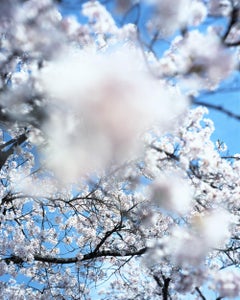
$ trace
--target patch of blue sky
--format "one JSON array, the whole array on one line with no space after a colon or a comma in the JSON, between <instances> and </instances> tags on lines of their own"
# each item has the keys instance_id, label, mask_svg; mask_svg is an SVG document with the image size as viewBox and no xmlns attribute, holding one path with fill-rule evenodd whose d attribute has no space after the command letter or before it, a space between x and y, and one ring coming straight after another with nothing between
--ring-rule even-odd
<instances>
[{"instance_id":1,"label":"patch of blue sky","mask_svg":"<svg viewBox=\"0 0 240 300\"><path fill-rule=\"evenodd\" d=\"M87 1L71 0L65 0L67 1L62 1L62 3L58 5L58 8L62 16L66 17L67 16L73 16L77 18L80 23L87 23L87 17L83 16L81 12L81 4Z\"/></svg>"},{"instance_id":2,"label":"patch of blue sky","mask_svg":"<svg viewBox=\"0 0 240 300\"><path fill-rule=\"evenodd\" d=\"M240 129L239 131L240 122L240 76L238 71L235 71L228 79L224 80L216 91L209 91L211 92L203 91L197 99L207 104L212 104L227 110L232 113L239 116L239 119L230 116L225 113L218 110L213 109L209 109L209 113L208 117L214 121L215 131L213 132L212 139L215 143L218 139L219 140L227 145L230 154L232 155L240 152Z\"/></svg>"}]
</instances>

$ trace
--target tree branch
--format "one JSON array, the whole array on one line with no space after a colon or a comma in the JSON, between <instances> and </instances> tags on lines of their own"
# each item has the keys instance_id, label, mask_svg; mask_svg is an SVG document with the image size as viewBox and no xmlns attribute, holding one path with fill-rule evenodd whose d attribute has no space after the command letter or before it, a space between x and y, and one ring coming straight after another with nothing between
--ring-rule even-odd
<instances>
[{"instance_id":1,"label":"tree branch","mask_svg":"<svg viewBox=\"0 0 240 300\"><path fill-rule=\"evenodd\" d=\"M228 25L225 33L222 38L222 40L224 43L227 38L234 24L236 24L238 20L238 16L239 10L238 6L234 6L236 7L232 7L232 9L230 17L230 21Z\"/></svg>"},{"instance_id":2,"label":"tree branch","mask_svg":"<svg viewBox=\"0 0 240 300\"><path fill-rule=\"evenodd\" d=\"M120 224L116 225L112 230L106 232L104 236L96 247L94 251L93 252L93 253L97 253L102 245L103 245L108 238L109 237L115 232L117 232L120 228L121 230L121 225Z\"/></svg>"},{"instance_id":3,"label":"tree branch","mask_svg":"<svg viewBox=\"0 0 240 300\"><path fill-rule=\"evenodd\" d=\"M211 109L213 109L225 114L228 116L237 120L240 120L240 115L236 114L233 112L229 110L224 108L224 107L220 105L216 105L197 100L193 100L193 104L197 105L201 105Z\"/></svg>"},{"instance_id":4,"label":"tree branch","mask_svg":"<svg viewBox=\"0 0 240 300\"><path fill-rule=\"evenodd\" d=\"M84 255L82 259L77 258L79 257L61 258L48 256L44 256L39 254L35 254L34 256L34 260L37 261L53 264L69 264L76 263L81 261L85 261L98 258L101 257L121 257L134 256L138 256L143 254L147 252L145 251L149 248L145 247L141 249L133 252L131 251L127 251L124 253L117 251L111 251L111 250L96 252L92 252ZM21 257L14 255L10 256L10 257L2 259L3 260L7 263L14 262L12 263L20 264L25 262Z\"/></svg>"},{"instance_id":5,"label":"tree branch","mask_svg":"<svg viewBox=\"0 0 240 300\"><path fill-rule=\"evenodd\" d=\"M163 285L162 292L163 300L168 300L168 290L170 282L171 279L169 278L165 278L167 277L163 276L164 283Z\"/></svg>"},{"instance_id":6,"label":"tree branch","mask_svg":"<svg viewBox=\"0 0 240 300\"><path fill-rule=\"evenodd\" d=\"M14 139L13 139L1 145L0 146L0 169L1 169L9 157L13 154L16 147L16 146L20 145L26 141L27 139L27 137L25 133ZM12 145L5 151L2 150L7 147L7 146Z\"/></svg>"},{"instance_id":7,"label":"tree branch","mask_svg":"<svg viewBox=\"0 0 240 300\"><path fill-rule=\"evenodd\" d=\"M202 300L206 300L205 296L204 296L199 288L200 287L195 287L195 289L198 293L200 297Z\"/></svg>"}]
</instances>

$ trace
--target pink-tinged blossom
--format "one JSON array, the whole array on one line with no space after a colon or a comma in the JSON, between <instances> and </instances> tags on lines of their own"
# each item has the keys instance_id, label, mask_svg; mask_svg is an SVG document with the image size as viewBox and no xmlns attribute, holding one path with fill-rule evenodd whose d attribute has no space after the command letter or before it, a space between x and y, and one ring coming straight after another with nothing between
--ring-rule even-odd
<instances>
[{"instance_id":1,"label":"pink-tinged blossom","mask_svg":"<svg viewBox=\"0 0 240 300\"><path fill-rule=\"evenodd\" d=\"M196 26L200 25L204 21L207 16L207 9L204 3L200 0L201 1L197 0L195 1L191 1L190 8L188 24L191 25Z\"/></svg>"},{"instance_id":2,"label":"pink-tinged blossom","mask_svg":"<svg viewBox=\"0 0 240 300\"><path fill-rule=\"evenodd\" d=\"M198 91L204 88L215 89L223 79L227 78L235 68L235 58L230 51L229 51L222 46L220 38L215 32L211 30L205 34L195 30L188 32L187 37L181 38L177 37L172 43L172 49L167 51L163 57L159 62L159 72L163 75L170 75L179 74L180 82L184 89L192 92L194 91Z\"/></svg>"},{"instance_id":3,"label":"pink-tinged blossom","mask_svg":"<svg viewBox=\"0 0 240 300\"><path fill-rule=\"evenodd\" d=\"M58 101L59 109L52 108L53 112L49 122L44 127L50 138L50 146L49 151L55 154L48 163L56 170L58 175L65 173L72 174L73 178L86 172L91 172L96 167L105 167L112 159L120 161L131 158L134 151L138 151L140 144L140 134L153 125L157 125L162 132L172 127L172 120L183 112L187 103L186 99L174 88L157 81L144 70L140 70L133 56L127 57L123 54L100 55L81 52L66 58L62 58L45 69L42 75L43 86L54 100ZM65 164L65 172L63 172L62 163L65 159L69 162Z\"/></svg>"},{"instance_id":4,"label":"pink-tinged blossom","mask_svg":"<svg viewBox=\"0 0 240 300\"><path fill-rule=\"evenodd\" d=\"M166 247L168 254L172 256L172 259L176 265L184 267L191 266L197 267L202 265L206 256L212 249L224 247L225 242L229 240L230 234L230 224L232 223L230 219L231 215L226 212L222 211L215 212L205 216L196 214L192 219L191 224L191 230L178 227L173 230L171 237L169 237L166 243Z\"/></svg>"},{"instance_id":5,"label":"pink-tinged blossom","mask_svg":"<svg viewBox=\"0 0 240 300\"><path fill-rule=\"evenodd\" d=\"M171 212L175 212L177 213L184 214L188 212L190 208L192 200L191 190L189 186L187 185L183 179L179 178L177 174L173 174L169 176L166 173L163 178L158 178L151 187L151 194L152 192L151 198L154 204L161 209Z\"/></svg>"},{"instance_id":6,"label":"pink-tinged blossom","mask_svg":"<svg viewBox=\"0 0 240 300\"><path fill-rule=\"evenodd\" d=\"M116 33L117 29L118 29L113 18L110 13L106 10L105 6L101 5L98 1L89 1L82 5L82 13L89 18L89 21L95 33L99 34L100 33L109 33L113 34Z\"/></svg>"},{"instance_id":7,"label":"pink-tinged blossom","mask_svg":"<svg viewBox=\"0 0 240 300\"><path fill-rule=\"evenodd\" d=\"M0 276L1 276L7 273L8 268L6 263L4 261L0 261Z\"/></svg>"},{"instance_id":8,"label":"pink-tinged blossom","mask_svg":"<svg viewBox=\"0 0 240 300\"><path fill-rule=\"evenodd\" d=\"M54 6L52 0L48 0L40 1L33 0L29 1L26 1L19 6L16 2L16 7L14 11L14 18L15 22L11 24L11 33L9 36L7 41L11 43L7 46L11 52L11 47L23 50L21 51L29 52L36 57L42 53L49 58L57 48L60 49L64 42L65 37L60 30L60 26L61 16L57 10Z\"/></svg>"},{"instance_id":9,"label":"pink-tinged blossom","mask_svg":"<svg viewBox=\"0 0 240 300\"><path fill-rule=\"evenodd\" d=\"M90 30L88 26L84 24L80 24L74 16L70 16L62 19L60 24L63 31L66 35L70 43L71 43L75 46L80 46L84 47L84 46L93 44L94 42L91 36L90 35Z\"/></svg>"},{"instance_id":10,"label":"pink-tinged blossom","mask_svg":"<svg viewBox=\"0 0 240 300\"><path fill-rule=\"evenodd\" d=\"M228 16L230 14L231 10L231 2L235 2L236 1L222 0L212 0L208 1L208 9L210 14L214 16Z\"/></svg>"},{"instance_id":11,"label":"pink-tinged blossom","mask_svg":"<svg viewBox=\"0 0 240 300\"><path fill-rule=\"evenodd\" d=\"M212 212L208 214L202 215L194 215L192 222L192 227L197 236L202 240L203 244L206 248L210 247L211 248L219 248L223 247L225 242L229 240L230 234L230 226L235 223L234 219L232 220L231 214L225 211L219 209Z\"/></svg>"},{"instance_id":12,"label":"pink-tinged blossom","mask_svg":"<svg viewBox=\"0 0 240 300\"><path fill-rule=\"evenodd\" d=\"M148 28L152 31L158 29L160 33L164 36L168 36L173 34L176 30L180 30L185 29L188 25L192 25L196 26L203 22L207 14L207 10L205 6L202 1L180 0L176 0L172 1L172 5L169 5L169 2L165 0L144 0L148 3L152 4L155 11L153 18L148 22Z\"/></svg>"},{"instance_id":13,"label":"pink-tinged blossom","mask_svg":"<svg viewBox=\"0 0 240 300\"><path fill-rule=\"evenodd\" d=\"M216 288L219 293L220 297L227 297L231 299L232 298L237 299L234 297L239 297L240 293L240 275L239 270L230 268L229 269L225 269L221 271L216 274L215 283Z\"/></svg>"}]
</instances>

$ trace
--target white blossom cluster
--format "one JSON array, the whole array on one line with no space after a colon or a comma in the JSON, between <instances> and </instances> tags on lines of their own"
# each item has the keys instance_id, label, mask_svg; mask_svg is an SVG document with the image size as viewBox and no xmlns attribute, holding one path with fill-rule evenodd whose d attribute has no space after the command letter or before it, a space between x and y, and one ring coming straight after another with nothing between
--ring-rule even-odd
<instances>
[{"instance_id":1,"label":"white blossom cluster","mask_svg":"<svg viewBox=\"0 0 240 300\"><path fill-rule=\"evenodd\" d=\"M214 92L224 79L234 72L238 61L237 50L227 48L227 44L236 43L238 36L237 26L230 28L226 38L222 29L210 25L206 31L198 27L210 16L229 18L239 1L217 1L183 0L170 2L163 0L118 2L114 10L98 1L83 1L80 18L61 15L53 0L2 1L0 12L0 125L1 131L0 154L0 299L152 299L186 299L197 296L203 299L204 290L212 290L219 297L240 297L239 247L240 155L229 156L226 147L212 142L213 122L204 116L209 112L204 106L189 107L191 97L200 95L202 91ZM157 54L154 48L154 41L172 36L169 46L162 56ZM122 26L113 18L115 13L124 13ZM141 20L141 7L148 5L149 13ZM126 21L135 13L134 23ZM151 41L143 41L146 33Z\"/></svg>"},{"instance_id":2,"label":"white blossom cluster","mask_svg":"<svg viewBox=\"0 0 240 300\"><path fill-rule=\"evenodd\" d=\"M212 30L204 34L197 30L193 30L184 38L177 37L172 43L171 49L167 51L159 61L159 66L158 68L161 75L166 76L172 76L179 73L181 80L181 84L183 88L189 90L193 93L197 93L204 88L215 89L223 79L227 77L234 68L235 60L230 51L227 51L221 44L220 37Z\"/></svg>"},{"instance_id":3,"label":"white blossom cluster","mask_svg":"<svg viewBox=\"0 0 240 300\"><path fill-rule=\"evenodd\" d=\"M42 75L44 85L58 105L57 110L53 108L52 115L49 121L44 127L49 136L51 144L48 150L49 154L53 153L53 158L48 159L47 163L61 176L63 168L58 162L66 160L64 166L64 177L73 178L88 172L92 172L97 168L106 166L113 160L120 162L131 158L134 153L140 149L140 135L153 124L158 126L164 132L172 127L168 120L172 120L185 111L187 100L171 86L157 81L153 78L143 69L139 68L132 53L120 53L108 55L90 54L86 52L76 54L66 58L61 58L47 68ZM98 148L98 156L94 155Z\"/></svg>"},{"instance_id":4,"label":"white blossom cluster","mask_svg":"<svg viewBox=\"0 0 240 300\"><path fill-rule=\"evenodd\" d=\"M165 0L144 0L148 3L152 4L156 11L156 15L154 19L150 20L149 27L152 29L156 30L156 26L165 37L172 34L177 30L186 28L184 26L192 25L196 26L203 22L207 14L207 9L202 1L194 0L176 0L172 1L172 5L169 5L169 1Z\"/></svg>"}]
</instances>

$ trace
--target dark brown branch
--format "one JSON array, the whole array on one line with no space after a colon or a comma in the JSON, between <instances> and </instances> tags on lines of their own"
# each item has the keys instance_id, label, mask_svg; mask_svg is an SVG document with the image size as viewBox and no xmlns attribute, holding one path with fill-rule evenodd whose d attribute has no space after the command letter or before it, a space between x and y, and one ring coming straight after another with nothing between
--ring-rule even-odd
<instances>
[{"instance_id":1,"label":"dark brown branch","mask_svg":"<svg viewBox=\"0 0 240 300\"><path fill-rule=\"evenodd\" d=\"M158 276L156 275L153 276L153 277L158 285L158 286L162 288L163 286L163 285Z\"/></svg>"},{"instance_id":2,"label":"dark brown branch","mask_svg":"<svg viewBox=\"0 0 240 300\"><path fill-rule=\"evenodd\" d=\"M193 100L193 104L198 105L204 106L208 108L216 110L222 113L227 115L228 116L237 120L240 120L240 115L236 114L233 112L224 108L224 107L220 105L216 105L197 100Z\"/></svg>"},{"instance_id":3,"label":"dark brown branch","mask_svg":"<svg viewBox=\"0 0 240 300\"><path fill-rule=\"evenodd\" d=\"M18 137L14 139L12 139L5 143L0 145L0 149L2 150L2 149L6 148L6 147L11 145L11 147L22 144L25 140L26 142L27 137L26 134L23 134Z\"/></svg>"},{"instance_id":4,"label":"dark brown branch","mask_svg":"<svg viewBox=\"0 0 240 300\"><path fill-rule=\"evenodd\" d=\"M24 263L24 260L21 258L17 256L13 255L9 257L4 259L1 259L1 261L4 260L7 264L11 264L9 263L12 262L17 265L20 265Z\"/></svg>"},{"instance_id":5,"label":"dark brown branch","mask_svg":"<svg viewBox=\"0 0 240 300\"><path fill-rule=\"evenodd\" d=\"M229 159L240 160L240 156L221 156L222 159Z\"/></svg>"},{"instance_id":6,"label":"dark brown branch","mask_svg":"<svg viewBox=\"0 0 240 300\"><path fill-rule=\"evenodd\" d=\"M227 38L234 24L236 24L238 20L239 7L237 6L233 7L232 8L231 14L230 16L230 20L225 33L222 38L222 40L224 43Z\"/></svg>"},{"instance_id":7,"label":"dark brown branch","mask_svg":"<svg viewBox=\"0 0 240 300\"><path fill-rule=\"evenodd\" d=\"M240 40L238 40L234 42L225 42L225 46L230 47L235 47L240 45Z\"/></svg>"},{"instance_id":8,"label":"dark brown branch","mask_svg":"<svg viewBox=\"0 0 240 300\"><path fill-rule=\"evenodd\" d=\"M138 256L143 254L147 252L147 247L145 247L141 249L136 251L127 251L124 253L125 252L113 251L110 250L106 251L92 252L84 255L82 259L77 258L79 257L62 258L47 256L36 254L34 256L34 260L36 261L48 263L53 264L69 264L76 263L81 261L85 261L102 257L119 257ZM1 259L8 263L12 262L17 264L24 263L24 260L20 257L13 255L9 257L4 259Z\"/></svg>"},{"instance_id":9,"label":"dark brown branch","mask_svg":"<svg viewBox=\"0 0 240 300\"><path fill-rule=\"evenodd\" d=\"M121 225L119 225L121 224L117 225L111 230L106 232L104 236L101 240L99 244L98 244L93 252L93 253L97 253L102 245L103 245L108 238L109 237L115 232L117 232L120 228L121 230Z\"/></svg>"},{"instance_id":10,"label":"dark brown branch","mask_svg":"<svg viewBox=\"0 0 240 300\"><path fill-rule=\"evenodd\" d=\"M122 24L126 24L125 23L127 19L130 15L135 13L136 14L135 19L136 20L130 22L136 25L137 25L140 19L141 11L141 7L139 3L135 3L137 4L132 5L127 11L124 16L122 22Z\"/></svg>"},{"instance_id":11,"label":"dark brown branch","mask_svg":"<svg viewBox=\"0 0 240 300\"><path fill-rule=\"evenodd\" d=\"M156 152L164 153L168 156L167 157L176 161L179 161L179 157L173 153L171 153L161 149L161 148L158 147L153 144L150 145L151 149L158 151Z\"/></svg>"},{"instance_id":12,"label":"dark brown branch","mask_svg":"<svg viewBox=\"0 0 240 300\"><path fill-rule=\"evenodd\" d=\"M165 278L167 277L163 276L164 283L162 288L162 292L163 300L168 300L168 290L170 282L171 279L169 278Z\"/></svg>"},{"instance_id":13,"label":"dark brown branch","mask_svg":"<svg viewBox=\"0 0 240 300\"><path fill-rule=\"evenodd\" d=\"M197 287L195 287L195 289L198 293L200 297L202 300L206 300L205 296L202 294L201 290Z\"/></svg>"},{"instance_id":14,"label":"dark brown branch","mask_svg":"<svg viewBox=\"0 0 240 300\"><path fill-rule=\"evenodd\" d=\"M23 134L18 137L19 138L13 139L11 140L2 145L0 145L0 149L3 149L1 150L0 151L0 169L1 169L9 157L14 153L15 149L18 145L20 145L26 141L27 139L27 138L26 134ZM7 147L7 146L12 145L5 151L2 150Z\"/></svg>"}]
</instances>

